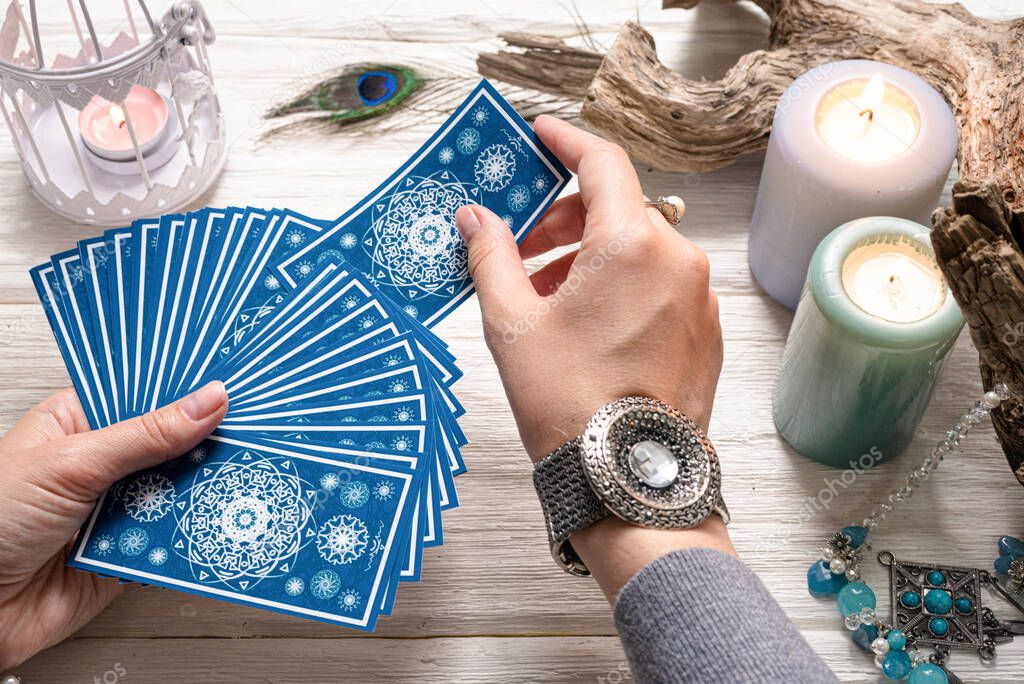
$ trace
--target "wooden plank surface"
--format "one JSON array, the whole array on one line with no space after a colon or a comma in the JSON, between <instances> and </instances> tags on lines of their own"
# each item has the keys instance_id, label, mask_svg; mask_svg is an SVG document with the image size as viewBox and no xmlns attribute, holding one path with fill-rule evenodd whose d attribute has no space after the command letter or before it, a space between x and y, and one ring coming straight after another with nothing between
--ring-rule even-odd
<instances>
[{"instance_id":1,"label":"wooden plank surface","mask_svg":"<svg viewBox=\"0 0 1024 684\"><path fill-rule=\"evenodd\" d=\"M550 561L529 470L494 367L481 338L478 307L471 301L438 327L467 374L455 389L469 411L461 423L471 441L464 454L470 471L458 480L462 507L444 515L446 546L427 551L421 584L401 587L394 615L370 635L153 588L135 587L72 639L41 654L20 669L27 682L91 682L123 666L122 681L287 682L354 681L622 681L628 677L606 603L591 582L564 578ZM732 167L708 174L677 175L639 169L647 195L683 194L689 206L683 230L712 256L714 286L720 297L727 356L710 433L723 457L724 490L734 516L731 532L738 548L811 642L845 682L877 682L872 660L849 644L832 602L818 602L806 594L804 574L825 534L864 515L971 403L979 389L975 353L966 334L953 352L915 442L906 453L857 478L850 488L834 483L840 472L815 465L790 450L776 434L771 419L771 391L791 316L759 291L747 268L745 239L763 158L754 154ZM288 206L318 216L336 216L384 177L422 141L446 112L426 112L411 126L378 134L294 134L267 138L258 114L331 66L373 59L417 65L435 79L427 87L471 88L475 53L494 48L500 31L521 30L573 35L573 16L563 5L539 0L448 0L426 3L407 0L288 6L266 0L207 2L220 38L211 53L232 141L228 167L200 204ZM0 427L8 427L29 405L69 382L27 277L27 268L97 230L70 224L43 209L26 190L13 148L0 144L0 149L0 347ZM875 541L900 556L990 566L998 534L1024 534L1024 491L1011 477L989 427L984 427L933 478L930 486L894 513ZM638 15L656 36L663 59L689 77L717 77L743 52L763 46L766 22L749 3L714 3L694 11L660 11L656 2L590 0L576 3L598 41L607 45L619 24ZM956 670L969 681L1012 682L1024 679L1024 643L1000 648L997 669L984 668L969 654L955 656ZM1020 0L977 0L966 5L986 17L1010 16ZM885 574L868 558L865 575L883 593ZM801 521L800 510L812 506L821 510Z\"/></svg>"}]
</instances>

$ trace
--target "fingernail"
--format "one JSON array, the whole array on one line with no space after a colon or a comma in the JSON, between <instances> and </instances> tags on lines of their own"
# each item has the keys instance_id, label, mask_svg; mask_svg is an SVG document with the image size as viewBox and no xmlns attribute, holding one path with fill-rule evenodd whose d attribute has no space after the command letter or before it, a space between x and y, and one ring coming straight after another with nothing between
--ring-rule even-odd
<instances>
[{"instance_id":1,"label":"fingernail","mask_svg":"<svg viewBox=\"0 0 1024 684\"><path fill-rule=\"evenodd\" d=\"M182 401L182 409L188 417L195 421L199 421L208 417L219 409L226 399L226 392L224 384L220 381L213 381L187 396Z\"/></svg>"},{"instance_id":2,"label":"fingernail","mask_svg":"<svg viewBox=\"0 0 1024 684\"><path fill-rule=\"evenodd\" d=\"M481 228L481 224L476 212L476 207L472 206L464 206L457 211L456 216L456 221L459 232L464 242L469 243Z\"/></svg>"}]
</instances>

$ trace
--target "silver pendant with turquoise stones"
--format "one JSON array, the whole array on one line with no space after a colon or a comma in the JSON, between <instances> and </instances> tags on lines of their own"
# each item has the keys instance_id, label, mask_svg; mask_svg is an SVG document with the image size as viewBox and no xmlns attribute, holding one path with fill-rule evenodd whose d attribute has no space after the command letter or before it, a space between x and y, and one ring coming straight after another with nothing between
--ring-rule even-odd
<instances>
[{"instance_id":1,"label":"silver pendant with turquoise stones","mask_svg":"<svg viewBox=\"0 0 1024 684\"><path fill-rule=\"evenodd\" d=\"M990 587L1023 613L1024 605L1012 594L1008 592L986 570L912 561L899 561L890 551L883 551L877 555L879 562L889 568L891 623L920 646L931 646L943 659L950 649L975 650L984 662L994 659L996 646L1013 640L1014 636L1024 634L1024 622L1014 621L1000 622L990 609L982 605L982 587Z\"/></svg>"}]
</instances>

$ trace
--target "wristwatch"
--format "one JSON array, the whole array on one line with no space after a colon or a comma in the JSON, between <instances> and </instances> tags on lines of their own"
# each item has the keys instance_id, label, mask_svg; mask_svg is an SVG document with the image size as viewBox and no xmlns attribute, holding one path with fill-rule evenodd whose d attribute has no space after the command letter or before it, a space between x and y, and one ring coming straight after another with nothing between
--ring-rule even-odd
<instances>
[{"instance_id":1,"label":"wristwatch","mask_svg":"<svg viewBox=\"0 0 1024 684\"><path fill-rule=\"evenodd\" d=\"M656 528L685 529L697 526L715 512L728 524L729 514L721 495L721 473L716 451L702 430L690 419L669 405L647 397L635 396L617 400L599 409L590 420L583 434L558 448L535 465L534 482L544 513L552 555L557 563L569 574L588 577L589 571L569 543L570 535L612 515L639 526Z\"/></svg>"}]
</instances>

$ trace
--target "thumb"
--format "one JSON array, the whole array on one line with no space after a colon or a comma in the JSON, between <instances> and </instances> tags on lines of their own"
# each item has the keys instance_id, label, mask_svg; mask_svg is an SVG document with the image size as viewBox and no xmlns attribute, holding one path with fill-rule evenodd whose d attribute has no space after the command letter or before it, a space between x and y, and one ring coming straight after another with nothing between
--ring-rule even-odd
<instances>
[{"instance_id":1,"label":"thumb","mask_svg":"<svg viewBox=\"0 0 1024 684\"><path fill-rule=\"evenodd\" d=\"M220 422L227 411L228 399L223 382L214 381L185 397L152 412L94 431L71 436L47 445L48 458L57 472L67 484L96 498L110 485L133 472L154 466L183 454L207 437Z\"/></svg>"},{"instance_id":2,"label":"thumb","mask_svg":"<svg viewBox=\"0 0 1024 684\"><path fill-rule=\"evenodd\" d=\"M526 272L516 244L509 226L491 211L479 204L461 207L455 215L460 234L468 249L468 269L476 287L484 315L501 309L525 307L537 296Z\"/></svg>"}]
</instances>

